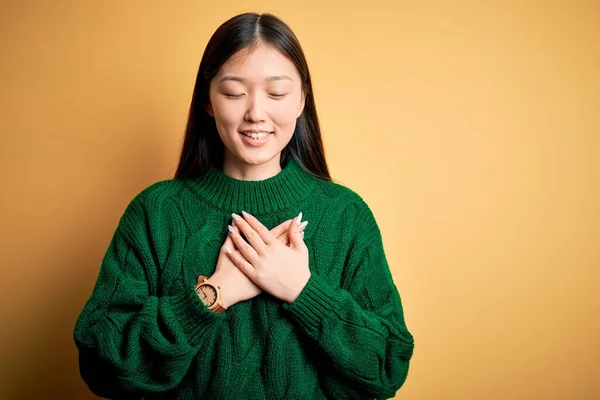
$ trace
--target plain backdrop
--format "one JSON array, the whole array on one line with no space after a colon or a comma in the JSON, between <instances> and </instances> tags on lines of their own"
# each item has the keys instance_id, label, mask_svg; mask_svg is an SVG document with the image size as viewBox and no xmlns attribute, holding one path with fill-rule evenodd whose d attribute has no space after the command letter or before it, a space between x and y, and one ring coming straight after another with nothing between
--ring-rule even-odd
<instances>
[{"instance_id":1,"label":"plain backdrop","mask_svg":"<svg viewBox=\"0 0 600 400\"><path fill-rule=\"evenodd\" d=\"M600 272L600 77L600 3L593 1L292 1L43 1L2 1L0 7L0 286L0 399L93 399L80 377L72 334L75 321L94 284L101 262L119 218L130 200L147 185L173 176L179 155L196 73L205 46L216 27L240 11L272 12L288 23L299 37L309 62L328 160L334 179L360 193L373 209L382 231L388 260L404 303L407 323L417 343L409 375L397 399L591 399L600 398L600 298L598 291Z\"/></svg>"}]
</instances>

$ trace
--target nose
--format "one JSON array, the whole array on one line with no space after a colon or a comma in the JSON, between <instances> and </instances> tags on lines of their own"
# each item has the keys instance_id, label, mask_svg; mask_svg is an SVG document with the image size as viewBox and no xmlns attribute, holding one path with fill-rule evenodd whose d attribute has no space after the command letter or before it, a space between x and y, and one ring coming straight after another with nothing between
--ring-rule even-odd
<instances>
[{"instance_id":1,"label":"nose","mask_svg":"<svg viewBox=\"0 0 600 400\"><path fill-rule=\"evenodd\" d=\"M260 122L264 122L266 119L266 113L264 101L260 96L255 94L255 95L248 96L247 108L245 116L246 121L255 123Z\"/></svg>"}]
</instances>

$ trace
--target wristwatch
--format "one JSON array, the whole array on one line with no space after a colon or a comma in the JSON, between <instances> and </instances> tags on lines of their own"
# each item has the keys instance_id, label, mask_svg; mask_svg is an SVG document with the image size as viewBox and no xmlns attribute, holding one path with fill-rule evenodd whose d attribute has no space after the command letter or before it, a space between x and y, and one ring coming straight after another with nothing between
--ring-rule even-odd
<instances>
[{"instance_id":1,"label":"wristwatch","mask_svg":"<svg viewBox=\"0 0 600 400\"><path fill-rule=\"evenodd\" d=\"M216 313L222 313L227 309L222 305L221 294L221 288L218 286L213 284L206 276L200 275L198 278L198 282L195 286L195 290L204 304L208 307L208 309Z\"/></svg>"}]
</instances>

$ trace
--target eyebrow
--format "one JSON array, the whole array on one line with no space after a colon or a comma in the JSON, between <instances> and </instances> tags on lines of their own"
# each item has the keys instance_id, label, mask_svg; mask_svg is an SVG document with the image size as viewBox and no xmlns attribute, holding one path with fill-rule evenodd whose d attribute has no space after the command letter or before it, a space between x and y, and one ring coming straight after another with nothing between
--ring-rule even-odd
<instances>
[{"instance_id":1,"label":"eyebrow","mask_svg":"<svg viewBox=\"0 0 600 400\"><path fill-rule=\"evenodd\" d=\"M231 80L232 81L237 81L243 83L247 81L243 78L229 75L224 77L218 82L222 83L222 82ZM265 81L276 81L288 79L287 80L293 81L291 77L284 75L279 75L277 76L271 76L266 78Z\"/></svg>"}]
</instances>

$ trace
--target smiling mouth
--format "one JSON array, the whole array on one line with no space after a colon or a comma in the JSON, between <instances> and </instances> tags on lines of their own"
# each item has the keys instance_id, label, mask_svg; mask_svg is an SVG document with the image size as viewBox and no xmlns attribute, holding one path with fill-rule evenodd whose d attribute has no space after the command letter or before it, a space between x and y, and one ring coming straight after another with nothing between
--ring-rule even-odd
<instances>
[{"instance_id":1,"label":"smiling mouth","mask_svg":"<svg viewBox=\"0 0 600 400\"><path fill-rule=\"evenodd\" d=\"M263 139L271 134L272 134L272 132L268 132L264 131L266 132L259 132L255 133L249 132L239 132L243 135L251 138L255 140L259 140Z\"/></svg>"}]
</instances>

